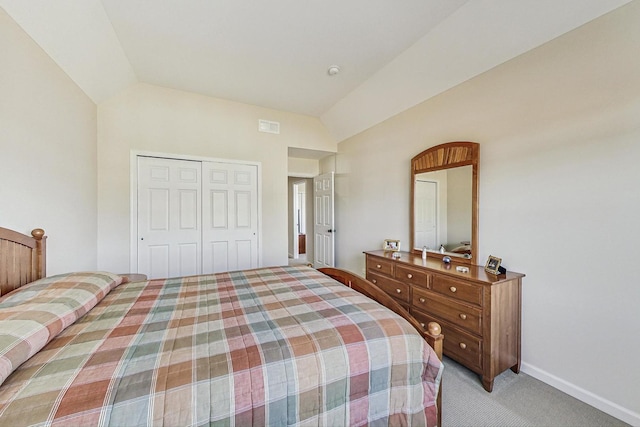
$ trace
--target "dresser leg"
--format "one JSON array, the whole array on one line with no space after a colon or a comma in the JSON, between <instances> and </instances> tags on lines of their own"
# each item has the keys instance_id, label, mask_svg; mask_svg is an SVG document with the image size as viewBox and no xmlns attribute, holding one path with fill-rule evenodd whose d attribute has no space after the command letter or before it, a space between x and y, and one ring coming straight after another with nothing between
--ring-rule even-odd
<instances>
[{"instance_id":1,"label":"dresser leg","mask_svg":"<svg viewBox=\"0 0 640 427\"><path fill-rule=\"evenodd\" d=\"M518 362L518 363L514 365L510 368L514 373L519 374L520 370L520 362Z\"/></svg>"},{"instance_id":2,"label":"dresser leg","mask_svg":"<svg viewBox=\"0 0 640 427\"><path fill-rule=\"evenodd\" d=\"M482 378L482 382L484 389L488 392L492 392L494 382L494 378L488 378L483 376Z\"/></svg>"}]
</instances>

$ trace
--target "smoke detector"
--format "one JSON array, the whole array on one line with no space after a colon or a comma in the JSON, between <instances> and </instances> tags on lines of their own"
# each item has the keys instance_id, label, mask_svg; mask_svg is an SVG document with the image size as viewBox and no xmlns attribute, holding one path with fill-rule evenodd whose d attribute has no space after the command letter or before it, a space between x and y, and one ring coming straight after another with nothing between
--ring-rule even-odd
<instances>
[{"instance_id":1,"label":"smoke detector","mask_svg":"<svg viewBox=\"0 0 640 427\"><path fill-rule=\"evenodd\" d=\"M333 76L338 74L341 71L339 66L335 65L331 65L328 69L327 72L329 76Z\"/></svg>"}]
</instances>

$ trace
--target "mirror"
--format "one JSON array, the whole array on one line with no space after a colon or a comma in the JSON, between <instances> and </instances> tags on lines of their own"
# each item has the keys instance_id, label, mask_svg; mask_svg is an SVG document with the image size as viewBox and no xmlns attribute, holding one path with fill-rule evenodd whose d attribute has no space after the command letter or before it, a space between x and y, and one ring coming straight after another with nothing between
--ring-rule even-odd
<instances>
[{"instance_id":1,"label":"mirror","mask_svg":"<svg viewBox=\"0 0 640 427\"><path fill-rule=\"evenodd\" d=\"M411 164L411 251L420 255L423 247L427 247L427 256L441 258L450 256L455 263L476 264L478 241L477 235L478 211L478 172L479 144L471 142L451 142L427 149L412 159Z\"/></svg>"}]
</instances>

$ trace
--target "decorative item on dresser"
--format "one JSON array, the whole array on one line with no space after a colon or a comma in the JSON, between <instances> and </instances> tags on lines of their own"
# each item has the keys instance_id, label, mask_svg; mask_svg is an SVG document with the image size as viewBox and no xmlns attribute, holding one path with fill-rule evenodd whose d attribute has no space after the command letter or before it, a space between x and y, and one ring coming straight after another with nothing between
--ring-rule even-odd
<instances>
[{"instance_id":1,"label":"decorative item on dresser","mask_svg":"<svg viewBox=\"0 0 640 427\"><path fill-rule=\"evenodd\" d=\"M385 239L383 243L383 249L386 251L399 251L400 249L400 244L401 244L400 240L389 239Z\"/></svg>"},{"instance_id":2,"label":"decorative item on dresser","mask_svg":"<svg viewBox=\"0 0 640 427\"><path fill-rule=\"evenodd\" d=\"M444 337L444 354L480 375L485 390L492 392L494 378L508 368L519 374L521 359L521 281L523 274L511 272L499 275L488 274L482 266L466 265L468 272L457 271L456 267L433 258L423 260L420 254L401 252L401 258L393 258L389 252L379 250L366 252L366 279L372 282L387 293L424 326L432 322L440 323Z\"/></svg>"}]
</instances>

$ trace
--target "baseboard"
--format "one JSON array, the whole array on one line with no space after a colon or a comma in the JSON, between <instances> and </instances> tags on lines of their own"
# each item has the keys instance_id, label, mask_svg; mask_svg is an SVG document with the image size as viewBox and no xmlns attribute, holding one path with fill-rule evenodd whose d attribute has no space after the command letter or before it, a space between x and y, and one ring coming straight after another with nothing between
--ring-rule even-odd
<instances>
[{"instance_id":1,"label":"baseboard","mask_svg":"<svg viewBox=\"0 0 640 427\"><path fill-rule=\"evenodd\" d=\"M521 371L567 394L600 410L633 426L640 426L640 414L630 410L579 387L545 371L523 362L521 366Z\"/></svg>"}]
</instances>

